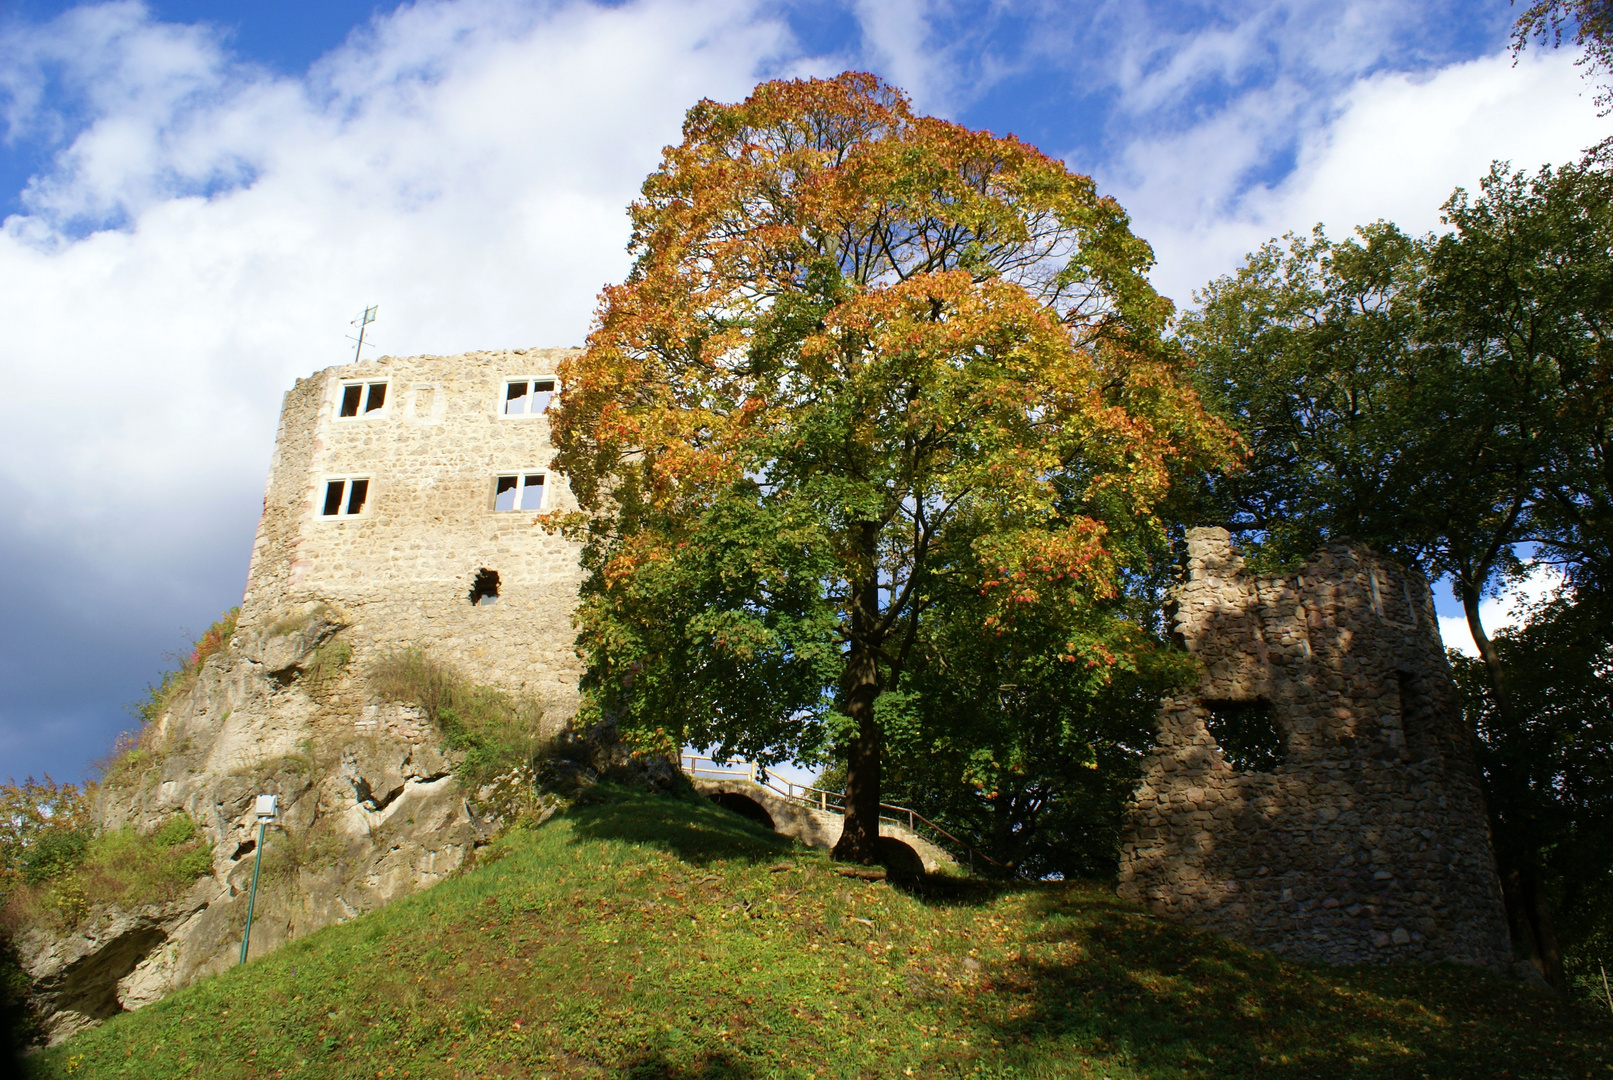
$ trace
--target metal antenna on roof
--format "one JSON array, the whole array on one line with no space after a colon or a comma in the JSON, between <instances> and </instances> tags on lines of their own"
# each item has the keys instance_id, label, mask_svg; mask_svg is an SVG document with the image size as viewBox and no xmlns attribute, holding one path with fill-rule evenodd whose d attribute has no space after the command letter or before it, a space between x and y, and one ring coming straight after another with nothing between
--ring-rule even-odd
<instances>
[{"instance_id":1,"label":"metal antenna on roof","mask_svg":"<svg viewBox=\"0 0 1613 1080\"><path fill-rule=\"evenodd\" d=\"M356 363L360 358L360 354L364 344L365 330L368 325L376 320L377 305L367 306L360 317L354 319L350 324L359 326L354 362Z\"/></svg>"}]
</instances>

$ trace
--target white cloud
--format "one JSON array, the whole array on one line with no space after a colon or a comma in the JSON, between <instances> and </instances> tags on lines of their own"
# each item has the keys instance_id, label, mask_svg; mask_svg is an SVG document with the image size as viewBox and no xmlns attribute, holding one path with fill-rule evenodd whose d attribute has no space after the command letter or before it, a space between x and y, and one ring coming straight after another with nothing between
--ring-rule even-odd
<instances>
[{"instance_id":1,"label":"white cloud","mask_svg":"<svg viewBox=\"0 0 1613 1080\"><path fill-rule=\"evenodd\" d=\"M103 744L119 710L170 651L240 593L281 396L296 378L352 358L347 322L367 303L380 305L373 340L391 354L581 343L600 287L626 272L627 204L696 99L740 99L786 50L788 30L747 0L650 0L609 8L564 0L546 3L425 0L378 19L298 79L237 63L210 31L159 24L132 3L78 9L43 27L12 26L0 43L10 133L69 132L55 165L28 188L21 212L0 226L0 497L0 549L9 601L31 616L0 632L0 761L30 771L35 747L54 742L57 759ZM100 640L93 676L80 677L90 639ZM96 683L121 663L115 686ZM81 115L52 112L66 99Z\"/></svg>"},{"instance_id":2,"label":"white cloud","mask_svg":"<svg viewBox=\"0 0 1613 1080\"><path fill-rule=\"evenodd\" d=\"M1520 625L1525 621L1530 610L1556 593L1563 584L1561 574L1547 564L1535 564L1524 578L1505 589L1500 596L1487 598L1480 602L1479 615L1485 634L1493 638L1499 630ZM1445 646L1472 657L1478 657L1478 651L1465 616L1439 616L1440 635Z\"/></svg>"},{"instance_id":3,"label":"white cloud","mask_svg":"<svg viewBox=\"0 0 1613 1080\"><path fill-rule=\"evenodd\" d=\"M512 18L510 4L420 4L378 21L372 34L332 55L302 82L236 68L210 37L152 24L126 3L72 12L43 34L54 49L85 39L104 63L77 76L97 86L91 122L0 231L0 361L12 391L0 397L0 473L38 500L33 510L112 522L132 512L151 513L209 475L257 476L268 451L279 394L295 377L346 358L345 322L367 302L381 305L376 342L396 353L580 342L599 287L625 270L626 205L695 98L742 96L783 40L783 30L743 5L662 1L611 10L561 2ZM107 498L63 506L61 490L84 490L111 461L125 480ZM75 236L75 223L122 214L127 227ZM206 198L195 187L242 175L251 181Z\"/></svg>"},{"instance_id":4,"label":"white cloud","mask_svg":"<svg viewBox=\"0 0 1613 1080\"><path fill-rule=\"evenodd\" d=\"M1287 78L1239 97L1233 106L1178 134L1133 142L1114 171L1109 187L1133 214L1135 230L1153 243L1160 262L1155 285L1183 306L1211 277L1234 270L1244 255L1269 238L1291 230L1306 232L1319 221L1340 239L1356 226L1387 218L1414 234L1439 228L1439 208L1458 185L1474 189L1493 160L1508 160L1519 169L1575 161L1586 147L1613 132L1613 124L1598 115L1570 54L1537 52L1527 54L1515 65L1505 52L1448 66L1425 77L1384 73L1358 79L1305 129L1293 170L1274 186L1249 185L1249 174L1262 167L1279 132L1292 132L1294 116L1308 111L1308 89Z\"/></svg>"}]
</instances>

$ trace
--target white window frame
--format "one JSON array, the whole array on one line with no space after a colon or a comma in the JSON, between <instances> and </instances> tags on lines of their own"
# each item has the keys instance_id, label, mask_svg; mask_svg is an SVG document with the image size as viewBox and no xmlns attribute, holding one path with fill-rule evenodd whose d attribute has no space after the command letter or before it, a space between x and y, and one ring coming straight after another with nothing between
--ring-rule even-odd
<instances>
[{"instance_id":1,"label":"white window frame","mask_svg":"<svg viewBox=\"0 0 1613 1080\"><path fill-rule=\"evenodd\" d=\"M500 392L496 407L497 412L501 419L512 420L529 420L541 417L546 417L554 406L560 393L560 382L553 376L530 375L504 378L500 384ZM550 384L549 399L542 410L534 412L511 413L507 411L509 400L509 388L516 383L529 385L545 383ZM523 399L530 399L537 391L529 390Z\"/></svg>"},{"instance_id":2,"label":"white window frame","mask_svg":"<svg viewBox=\"0 0 1613 1080\"><path fill-rule=\"evenodd\" d=\"M339 475L323 477L316 492L316 518L327 521L350 520L366 516L374 502L375 492L375 478L369 474ZM357 511L350 512L348 508L352 497L352 484L362 482L365 486L363 502ZM338 500L337 513L326 513L331 484L343 484L342 492Z\"/></svg>"},{"instance_id":3,"label":"white window frame","mask_svg":"<svg viewBox=\"0 0 1613 1080\"><path fill-rule=\"evenodd\" d=\"M338 385L338 390L334 404L335 418L341 423L380 418L388 415L394 403L390 378L382 379L362 379L342 380ZM344 415L345 398L350 388L359 388L358 411L353 415ZM382 405L368 410L366 406L376 387L382 388Z\"/></svg>"},{"instance_id":4,"label":"white window frame","mask_svg":"<svg viewBox=\"0 0 1613 1080\"><path fill-rule=\"evenodd\" d=\"M501 472L493 478L491 512L502 514L508 513L539 512L546 508L548 482L546 470L534 468ZM516 481L514 505L504 508L499 507L500 483L506 479ZM525 506L527 492L534 488L539 491L539 505L535 507ZM537 484L528 483L536 477Z\"/></svg>"}]
</instances>

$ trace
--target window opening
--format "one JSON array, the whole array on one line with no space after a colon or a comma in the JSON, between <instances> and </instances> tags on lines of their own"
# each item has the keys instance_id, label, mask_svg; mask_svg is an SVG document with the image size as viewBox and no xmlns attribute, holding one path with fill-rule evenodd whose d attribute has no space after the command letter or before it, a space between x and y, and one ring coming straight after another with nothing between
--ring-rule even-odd
<instances>
[{"instance_id":1,"label":"window opening","mask_svg":"<svg viewBox=\"0 0 1613 1080\"><path fill-rule=\"evenodd\" d=\"M499 574L492 570L483 568L478 570L469 593L469 601L474 606L490 606L498 602Z\"/></svg>"},{"instance_id":2,"label":"window opening","mask_svg":"<svg viewBox=\"0 0 1613 1080\"><path fill-rule=\"evenodd\" d=\"M361 513L366 502L369 479L337 479L327 481L321 512L324 517L355 516Z\"/></svg>"},{"instance_id":3,"label":"window opening","mask_svg":"<svg viewBox=\"0 0 1613 1080\"><path fill-rule=\"evenodd\" d=\"M495 510L500 512L521 510L530 511L542 509L545 478L543 474L514 474L497 476L495 488Z\"/></svg>"},{"instance_id":4,"label":"window opening","mask_svg":"<svg viewBox=\"0 0 1613 1080\"><path fill-rule=\"evenodd\" d=\"M1263 699L1241 701L1211 700L1203 702L1208 712L1206 727L1220 748L1225 759L1238 772L1269 772L1281 764L1286 756L1287 738L1277 724L1270 703Z\"/></svg>"},{"instance_id":5,"label":"window opening","mask_svg":"<svg viewBox=\"0 0 1613 1080\"><path fill-rule=\"evenodd\" d=\"M338 415L343 418L353 418L361 415L368 415L383 409L386 401L388 383L382 382L344 384Z\"/></svg>"},{"instance_id":6,"label":"window opening","mask_svg":"<svg viewBox=\"0 0 1613 1080\"><path fill-rule=\"evenodd\" d=\"M1398 671L1397 676L1401 710L1401 727L1413 761L1439 757L1435 728L1436 709L1425 680L1408 671Z\"/></svg>"},{"instance_id":7,"label":"window opening","mask_svg":"<svg viewBox=\"0 0 1613 1080\"><path fill-rule=\"evenodd\" d=\"M505 415L536 415L546 412L554 396L555 384L553 380L532 380L528 379L507 381L503 411Z\"/></svg>"}]
</instances>

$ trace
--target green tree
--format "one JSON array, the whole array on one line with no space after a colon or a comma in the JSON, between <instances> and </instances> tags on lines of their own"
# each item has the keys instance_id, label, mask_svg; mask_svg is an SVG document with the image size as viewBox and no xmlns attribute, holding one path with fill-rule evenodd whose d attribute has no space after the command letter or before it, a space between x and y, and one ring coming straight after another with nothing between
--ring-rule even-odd
<instances>
[{"instance_id":1,"label":"green tree","mask_svg":"<svg viewBox=\"0 0 1613 1080\"><path fill-rule=\"evenodd\" d=\"M1125 801L1135 786L1143 759L1153 745L1159 696L1193 674L1188 655L1165 645L1159 623L1160 580L1133 576L1116 596L1098 601L1052 597L1017 613L1012 623L983 635L984 600L967 572L947 577L946 586L956 591L923 626L910 663L898 685L879 700L880 721L890 749L889 800L916 808L996 862L1005 872L1031 878L1109 876L1114 870Z\"/></svg>"},{"instance_id":2,"label":"green tree","mask_svg":"<svg viewBox=\"0 0 1613 1080\"><path fill-rule=\"evenodd\" d=\"M1598 965L1613 961L1613 653L1605 611L1562 595L1540 606L1523 626L1502 631L1493 642L1511 674L1509 710L1502 711L1482 660L1453 657L1468 717L1478 735L1479 761L1482 768L1515 939L1526 942L1538 937L1542 919L1559 929L1566 980L1591 991Z\"/></svg>"},{"instance_id":3,"label":"green tree","mask_svg":"<svg viewBox=\"0 0 1613 1080\"><path fill-rule=\"evenodd\" d=\"M875 861L884 741L876 701L908 665L943 569L978 567L992 628L1051 590L1097 597L1113 593L1120 569L1140 558L1159 528L1153 512L1178 458L1213 456L1223 430L1203 413L1159 337L1172 309L1145 280L1153 256L1114 201L1029 145L914 114L901 93L866 74L765 84L741 104L698 103L632 209L634 265L625 283L607 289L585 351L562 369L564 393L555 423L556 466L566 473L583 511L559 524L586 538L580 624L589 706L635 727L764 760L817 751L835 729L845 733L847 816L838 856Z\"/></svg>"}]
</instances>

